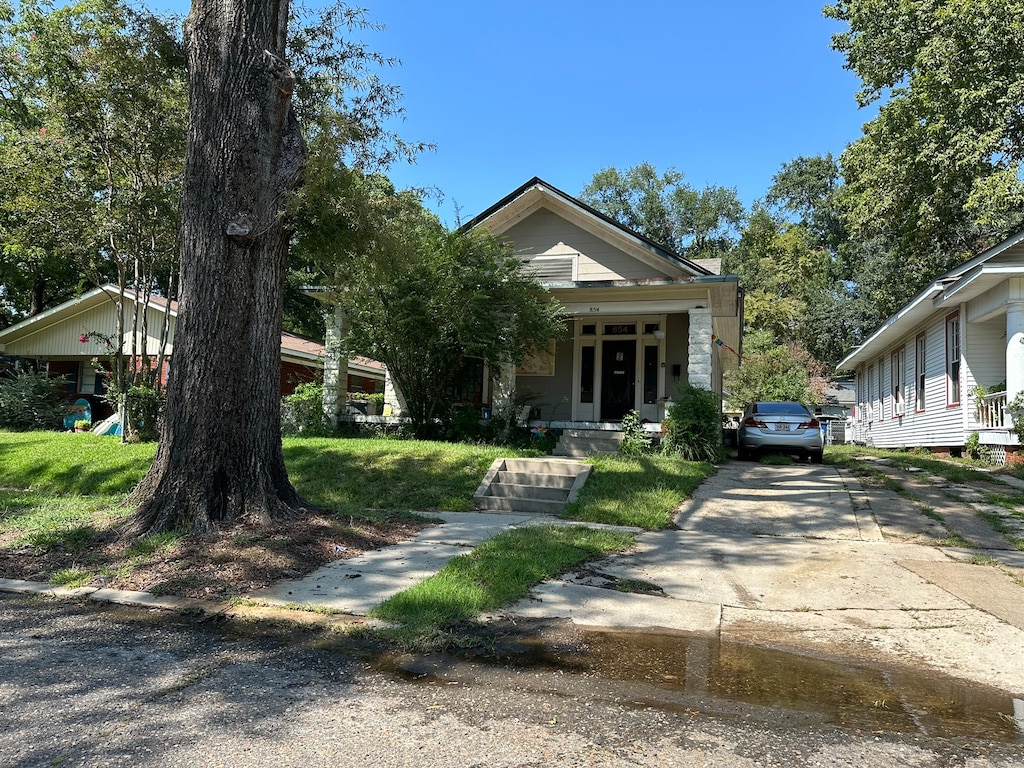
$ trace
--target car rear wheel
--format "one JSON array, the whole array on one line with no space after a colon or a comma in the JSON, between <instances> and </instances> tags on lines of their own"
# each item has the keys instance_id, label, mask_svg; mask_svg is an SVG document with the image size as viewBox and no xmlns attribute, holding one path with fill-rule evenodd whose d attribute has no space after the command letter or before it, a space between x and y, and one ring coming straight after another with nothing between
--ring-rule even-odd
<instances>
[{"instance_id":1,"label":"car rear wheel","mask_svg":"<svg viewBox=\"0 0 1024 768\"><path fill-rule=\"evenodd\" d=\"M820 451L810 453L810 462L817 464L821 464L823 461L823 453L824 452Z\"/></svg>"}]
</instances>

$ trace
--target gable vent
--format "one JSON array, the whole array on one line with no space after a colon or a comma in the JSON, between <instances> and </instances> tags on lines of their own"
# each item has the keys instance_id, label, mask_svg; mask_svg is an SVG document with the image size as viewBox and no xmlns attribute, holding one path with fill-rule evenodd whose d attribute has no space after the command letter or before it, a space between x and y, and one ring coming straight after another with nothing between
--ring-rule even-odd
<instances>
[{"instance_id":1,"label":"gable vent","mask_svg":"<svg viewBox=\"0 0 1024 768\"><path fill-rule=\"evenodd\" d=\"M521 256L523 273L533 276L540 284L552 283L560 283L573 282L576 278L577 253L570 255L544 256Z\"/></svg>"}]
</instances>

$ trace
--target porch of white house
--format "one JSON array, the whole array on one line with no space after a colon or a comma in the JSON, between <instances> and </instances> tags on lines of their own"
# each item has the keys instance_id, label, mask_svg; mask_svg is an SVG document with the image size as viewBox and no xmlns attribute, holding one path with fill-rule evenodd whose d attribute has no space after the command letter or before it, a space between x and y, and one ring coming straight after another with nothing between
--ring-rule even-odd
<instances>
[{"instance_id":1,"label":"porch of white house","mask_svg":"<svg viewBox=\"0 0 1024 768\"><path fill-rule=\"evenodd\" d=\"M978 431L981 445L1003 448L1021 444L1013 429L1013 416L1008 407L1020 393L1024 393L1024 300L991 307L968 305L964 344L965 382L967 389L963 397L965 404L965 430L968 435Z\"/></svg>"}]
</instances>

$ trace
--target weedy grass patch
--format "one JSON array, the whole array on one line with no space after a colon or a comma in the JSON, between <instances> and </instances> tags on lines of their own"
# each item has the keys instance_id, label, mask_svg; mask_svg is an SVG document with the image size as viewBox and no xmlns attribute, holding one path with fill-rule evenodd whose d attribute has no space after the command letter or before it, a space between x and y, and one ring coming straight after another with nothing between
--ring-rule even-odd
<instances>
[{"instance_id":1,"label":"weedy grass patch","mask_svg":"<svg viewBox=\"0 0 1024 768\"><path fill-rule=\"evenodd\" d=\"M526 596L531 588L542 581L559 575L575 565L628 548L636 541L633 535L617 531L592 529L584 526L538 525L505 531L484 542L470 553L453 559L435 575L416 585L393 596L372 611L372 616L403 625L398 634L408 642L433 636L440 630L475 619L481 614L512 604Z\"/></svg>"}]
</instances>

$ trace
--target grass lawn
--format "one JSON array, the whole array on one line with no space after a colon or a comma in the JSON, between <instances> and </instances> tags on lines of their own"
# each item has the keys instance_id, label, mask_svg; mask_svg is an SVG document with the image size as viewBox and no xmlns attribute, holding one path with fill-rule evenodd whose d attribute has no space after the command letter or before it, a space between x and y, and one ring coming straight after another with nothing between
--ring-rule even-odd
<instances>
[{"instance_id":1,"label":"grass lawn","mask_svg":"<svg viewBox=\"0 0 1024 768\"><path fill-rule=\"evenodd\" d=\"M684 461L674 457L655 455L633 458L615 455L599 455L589 460L594 464L594 471L582 490L579 499L567 508L565 517L575 520L620 525L635 526L650 530L662 529L671 526L675 510L681 502L690 496L695 488L716 470L710 463Z\"/></svg>"},{"instance_id":2,"label":"grass lawn","mask_svg":"<svg viewBox=\"0 0 1024 768\"><path fill-rule=\"evenodd\" d=\"M145 474L155 453L155 444L121 445L116 439L83 433L0 433L0 577L42 580L72 586L89 583L195 597L223 598L246 592L287 575L307 572L324 563L399 541L429 523L415 512L472 509L472 495L494 457L522 454L494 447L409 441L337 439L285 439L284 451L292 482L308 500L330 511L261 529L243 526L198 539L170 533L134 542L120 540L116 532L132 511L121 504L127 494Z\"/></svg>"},{"instance_id":3,"label":"grass lawn","mask_svg":"<svg viewBox=\"0 0 1024 768\"><path fill-rule=\"evenodd\" d=\"M83 433L0 433L0 577L42 580L65 585L100 584L116 588L221 600L245 594L279 579L304 574L325 563L399 541L430 523L419 512L472 510L472 495L495 457L536 455L503 447L383 439L291 438L284 440L285 461L299 494L328 511L264 527L237 526L199 538L169 533L134 541L120 539L118 529L132 511L121 503L146 472L155 453L155 444L121 445L116 439ZM536 583L579 562L630 545L631 536L573 526L532 528L499 536L408 593L402 593L382 607L382 616L401 617L417 638L517 599ZM671 525L674 510L715 467L658 456L635 458L600 456L593 459L595 470L578 500L565 513L570 519L657 529Z\"/></svg>"}]
</instances>

